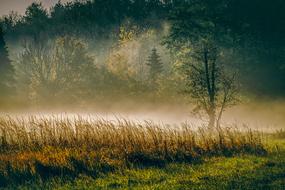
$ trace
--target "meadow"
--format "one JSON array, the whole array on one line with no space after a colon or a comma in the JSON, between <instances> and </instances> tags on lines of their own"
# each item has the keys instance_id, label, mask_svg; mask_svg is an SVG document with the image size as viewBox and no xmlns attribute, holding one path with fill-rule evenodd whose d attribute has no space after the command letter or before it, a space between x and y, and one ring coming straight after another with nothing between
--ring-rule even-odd
<instances>
[{"instance_id":1,"label":"meadow","mask_svg":"<svg viewBox=\"0 0 285 190\"><path fill-rule=\"evenodd\" d=\"M266 134L247 128L240 128L236 126L210 128L205 126L196 127L187 123L175 126L158 124L149 121L141 122L135 122L121 118L114 120L106 120L98 118L76 116L72 118L61 116L40 117L30 116L25 118L17 117L1 116L0 121L0 188L5 189L272 189L284 189L285 182L284 131L281 130L273 134Z\"/></svg>"},{"instance_id":2,"label":"meadow","mask_svg":"<svg viewBox=\"0 0 285 190\"><path fill-rule=\"evenodd\" d=\"M285 82L285 13L285 0L270 1L266 0L63 0L0 0L0 190L5 189L67 189L124 189L231 190L236 189L285 190Z\"/></svg>"}]
</instances>

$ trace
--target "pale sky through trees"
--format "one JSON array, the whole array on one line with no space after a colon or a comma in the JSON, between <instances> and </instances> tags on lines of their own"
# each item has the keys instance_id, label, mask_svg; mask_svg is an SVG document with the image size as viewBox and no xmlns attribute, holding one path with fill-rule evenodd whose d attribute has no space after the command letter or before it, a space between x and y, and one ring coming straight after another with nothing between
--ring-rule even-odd
<instances>
[{"instance_id":1,"label":"pale sky through trees","mask_svg":"<svg viewBox=\"0 0 285 190\"><path fill-rule=\"evenodd\" d=\"M35 1L42 2L45 8L49 8L53 5L59 1L57 0L0 0L0 16L8 14L12 11L15 11L21 14L24 14L25 12L25 10L31 3ZM62 3L64 3L71 0L61 0Z\"/></svg>"}]
</instances>

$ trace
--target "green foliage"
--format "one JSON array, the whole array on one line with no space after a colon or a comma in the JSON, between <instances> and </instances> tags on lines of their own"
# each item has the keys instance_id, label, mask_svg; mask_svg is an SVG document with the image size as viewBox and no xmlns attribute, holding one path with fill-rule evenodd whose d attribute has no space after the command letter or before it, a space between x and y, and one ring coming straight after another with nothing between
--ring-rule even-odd
<instances>
[{"instance_id":1,"label":"green foliage","mask_svg":"<svg viewBox=\"0 0 285 190\"><path fill-rule=\"evenodd\" d=\"M284 15L282 11L285 5L282 0L278 0L272 3L266 0L257 1L235 0L228 1L224 0L188 0L174 1L166 0L162 1L156 0L118 0L90 0L65 3L58 2L48 13L40 3L34 3L28 7L24 16L13 14L1 18L9 44L13 48L24 40L34 39L35 43L39 43L63 36L75 36L86 40L100 58L100 62L106 62L101 59L101 55L107 56L109 49L115 46L120 37L120 28L127 22L133 23L137 28L136 33L143 33L149 29L157 31L156 35L162 37L161 33L165 24L170 27L168 42L176 42L167 44L171 50L176 49L180 51L184 45L188 43L210 38L215 41L216 45L222 49L224 55L228 55L228 62L239 68L241 75L240 80L243 84L244 90L253 92L259 95L274 94L282 94L284 90L284 70L280 69L284 61L284 36ZM158 48L163 58L168 54L168 50ZM161 40L150 45L159 47ZM150 50L145 48L143 54ZM140 59L135 61L139 63Z\"/></svg>"},{"instance_id":2,"label":"green foliage","mask_svg":"<svg viewBox=\"0 0 285 190\"><path fill-rule=\"evenodd\" d=\"M225 63L222 48L225 44L232 46L228 31L229 26L223 23L224 19L222 12L225 11L228 2L224 1L203 1L193 1L185 2L182 6L177 8L170 19L172 20L172 25L166 43L178 57L180 53L181 58L178 58L181 69L185 75L185 92L189 94L196 107L193 113L200 113L201 111L207 114L209 118L209 126L219 125L222 115L222 114L227 107L237 102L237 97L238 89L236 83L236 78L234 74L229 74L237 69L235 67L225 71L225 67L229 68L228 63Z\"/></svg>"},{"instance_id":3,"label":"green foliage","mask_svg":"<svg viewBox=\"0 0 285 190\"><path fill-rule=\"evenodd\" d=\"M4 39L4 33L3 35L2 25L0 25L0 91L1 91L0 95L1 99L6 98L10 95L11 96L12 95L13 81L14 73L14 69L9 58L8 50ZM0 100L1 102L2 104L2 100Z\"/></svg>"},{"instance_id":4,"label":"green foliage","mask_svg":"<svg viewBox=\"0 0 285 190\"><path fill-rule=\"evenodd\" d=\"M24 23L23 24L25 29L23 31L24 35L28 35L29 36L37 42L39 41L37 40L44 40L43 36L47 35L49 35L45 33L45 31L48 27L48 20L49 20L48 16L48 12L44 9L41 3L35 3L35 2L31 4L26 10L25 16L23 18Z\"/></svg>"},{"instance_id":5,"label":"green foliage","mask_svg":"<svg viewBox=\"0 0 285 190\"><path fill-rule=\"evenodd\" d=\"M82 91L82 88L88 88L84 85L90 84L90 78L96 70L93 62L93 58L89 56L86 46L82 41L71 37L63 37L57 39L50 47L46 46L39 46L31 44L27 44L23 52L20 56L20 60L17 64L17 72L19 89L23 89L19 93L22 97L25 93L32 101L41 102L45 102L48 98L51 102L56 101L61 102L59 101L68 102L78 100L85 97L88 90Z\"/></svg>"},{"instance_id":6,"label":"green foliage","mask_svg":"<svg viewBox=\"0 0 285 190\"><path fill-rule=\"evenodd\" d=\"M5 38L7 42L12 60L17 61L19 46L23 42L33 43L38 48L50 49L47 44L62 36L72 36L76 38L83 39L88 42L88 53L96 55L96 69L88 69L92 76L84 80L89 89L85 93L90 97L95 96L96 91L104 97L109 93L117 94L125 92L126 98L140 94L144 92L151 94L178 95L172 92L182 88L185 77L173 69L174 64L188 63L193 61L190 54L200 49L197 43L204 39L211 39L219 49L217 53L221 59L218 61L224 63L226 72L232 72L232 66L238 69L241 74L239 79L245 92L253 92L259 95L274 94L284 94L284 70L280 69L283 65L284 55L283 39L284 28L282 11L285 3L280 0L272 3L265 0L248 2L244 0L233 0L229 1L223 0L183 0L179 1L167 0L162 1L158 0L88 0L86 1L75 1L67 3L58 2L48 11L39 3L33 3L27 9L25 15L20 16L15 13L2 17L1 22L5 31ZM151 47L157 47L167 77L159 77L156 91L146 82L148 74L146 63L147 55ZM168 49L160 45L164 37ZM272 29L263 31L263 26ZM17 90L23 93L27 88ZM174 53L172 59L169 51ZM166 84L166 81L171 81L171 84ZM108 89L103 89L105 84ZM170 34L165 38L166 34Z\"/></svg>"},{"instance_id":7,"label":"green foliage","mask_svg":"<svg viewBox=\"0 0 285 190\"><path fill-rule=\"evenodd\" d=\"M153 48L149 57L147 61L147 65L149 66L149 75L151 83L155 84L159 76L161 76L161 75L163 71L163 63L161 62L159 54L157 53L157 49L155 48Z\"/></svg>"},{"instance_id":8,"label":"green foliage","mask_svg":"<svg viewBox=\"0 0 285 190\"><path fill-rule=\"evenodd\" d=\"M102 173L98 176L82 175L72 179L65 177L54 177L43 181L38 180L27 182L21 185L11 184L5 189L93 189L189 189L187 188L204 190L211 189L235 190L254 189L270 189L283 190L285 185L284 176L285 169L284 166L285 162L284 158L284 140L278 140L274 145L283 144L281 153L273 152L265 156L243 155L232 157L224 157L222 156L209 158L205 158L201 161L196 163L172 163L160 168L154 167L130 168L106 173Z\"/></svg>"}]
</instances>

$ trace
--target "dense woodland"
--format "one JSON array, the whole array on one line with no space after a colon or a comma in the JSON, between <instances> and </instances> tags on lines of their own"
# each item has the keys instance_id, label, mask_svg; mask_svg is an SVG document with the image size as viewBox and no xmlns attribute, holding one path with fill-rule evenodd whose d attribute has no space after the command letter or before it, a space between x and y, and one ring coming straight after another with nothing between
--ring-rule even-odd
<instances>
[{"instance_id":1,"label":"dense woodland","mask_svg":"<svg viewBox=\"0 0 285 190\"><path fill-rule=\"evenodd\" d=\"M195 102L198 110L202 109L210 115L219 115L219 111L237 102L240 95L254 97L283 97L285 93L285 35L285 2L281 0L173 0L88 0L66 3L59 2L49 10L44 9L42 5L38 3L31 4L24 15L12 13L1 18L0 48L1 96L1 106L12 101L22 105L30 104L35 105L54 103L84 105L104 101L128 99L171 102L184 99ZM210 112L216 110L214 114Z\"/></svg>"}]
</instances>

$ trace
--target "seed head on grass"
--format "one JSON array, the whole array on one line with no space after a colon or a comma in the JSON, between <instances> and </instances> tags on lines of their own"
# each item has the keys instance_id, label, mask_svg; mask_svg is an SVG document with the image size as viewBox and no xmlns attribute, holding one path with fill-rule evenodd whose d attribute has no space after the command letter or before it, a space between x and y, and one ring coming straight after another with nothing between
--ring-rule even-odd
<instances>
[{"instance_id":1,"label":"seed head on grass","mask_svg":"<svg viewBox=\"0 0 285 190\"><path fill-rule=\"evenodd\" d=\"M110 121L98 118L84 118L80 116L73 118L60 116L42 117L31 116L27 118L14 118L7 116L5 117L0 117L0 151L0 175L3 176L7 183L16 176L23 175L23 179L31 177L38 178L44 178L56 175L62 176L63 175L74 176L84 173L90 175L96 175L101 172L108 172L116 169L135 166L139 167L150 166L163 167L166 163L175 162L192 162L200 159L206 156L217 156L221 155L228 156L242 153L260 154L265 153L260 134L251 130L239 130L238 128L222 127L209 129L205 127L193 129L192 125L184 124L182 126L172 127L168 125L157 124L148 121L140 123L118 118L114 121Z\"/></svg>"}]
</instances>

